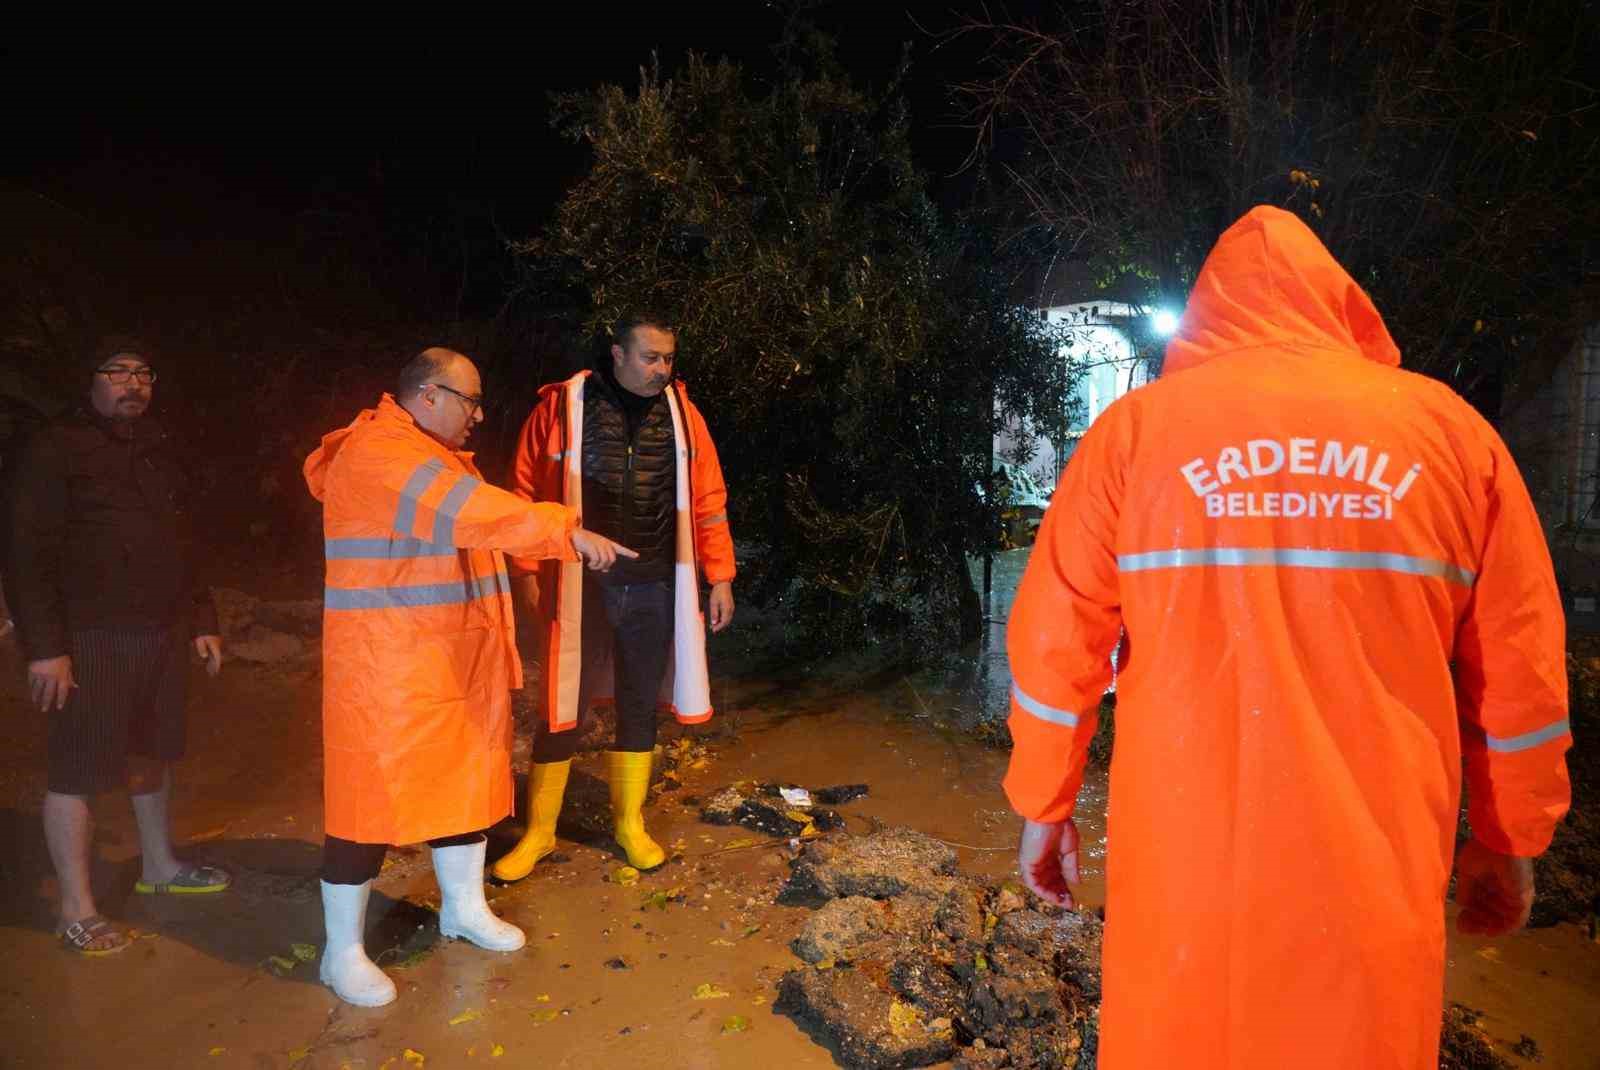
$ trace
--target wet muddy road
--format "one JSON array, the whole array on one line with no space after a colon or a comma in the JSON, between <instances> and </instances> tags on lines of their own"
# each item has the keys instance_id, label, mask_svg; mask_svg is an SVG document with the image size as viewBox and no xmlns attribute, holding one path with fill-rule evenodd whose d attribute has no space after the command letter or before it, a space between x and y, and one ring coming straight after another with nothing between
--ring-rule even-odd
<instances>
[{"instance_id":1,"label":"wet muddy road","mask_svg":"<svg viewBox=\"0 0 1600 1070\"><path fill-rule=\"evenodd\" d=\"M138 873L137 836L123 797L98 801L95 885L103 912L141 930L132 949L110 958L87 960L58 950L50 933L55 891L37 820L43 785L43 719L23 704L17 653L9 645L0 652L0 734L10 759L0 771L0 820L6 833L0 950L6 962L0 1006L0 1067L438 1068L484 1066L732 1068L837 1066L831 1054L772 1008L776 981L796 960L786 946L810 912L773 903L787 870L787 847L747 829L703 824L695 800L739 780L870 785L870 796L839 807L851 833L902 823L957 845L964 870L998 876L1013 873L1016 826L999 788L1006 756L953 728L1003 691L995 662L943 689L933 679L892 677L840 691L837 679L717 681L721 725L700 760L683 765L683 787L661 794L647 812L651 831L682 856L631 886L614 882L621 858L608 841L564 824L560 852L522 883L490 889L495 908L530 935L526 950L505 956L437 939L436 892L426 850L394 852L376 888L369 918L369 951L397 978L401 998L386 1009L345 1007L317 982L315 956L322 938L317 879L321 832L318 678L314 661L267 668L232 663L218 680L195 677L189 755L180 768L173 807L178 841L237 874L231 893L197 900L155 899L130 894ZM1452 943L1447 996L1482 1011L1484 1028L1506 1054L1525 1034L1537 1042L1542 1068L1600 1067L1593 1024L1600 1001L1600 946L1573 924L1494 941ZM1091 772L1080 822L1090 853L1082 899L1103 903L1104 778ZM601 762L591 755L574 770L574 795L603 798ZM493 832L491 858L508 845L521 826L509 821Z\"/></svg>"},{"instance_id":2,"label":"wet muddy road","mask_svg":"<svg viewBox=\"0 0 1600 1070\"><path fill-rule=\"evenodd\" d=\"M317 982L313 950L322 944L316 875L321 835L316 677L303 669L288 673L233 665L218 682L197 678L191 748L174 795L175 829L194 854L234 870L235 889L217 898L155 899L129 894L137 873L137 835L121 798L99 800L95 883L104 913L139 928L141 939L119 956L85 960L56 949L50 935L53 883L37 825L42 753L13 692L7 693L12 761L4 783L9 852L0 950L7 958L0 1065L26 1067L377 1067L498 1065L601 1066L613 1060L665 1067L832 1067L831 1055L770 1008L777 978L796 962L786 945L810 912L772 903L787 870L785 845L744 828L705 825L691 801L734 780L761 779L820 785L865 780L872 795L840 807L853 831L905 823L960 845L965 868L998 874L1011 870L1014 824L997 789L1005 756L905 717L892 697L843 700L816 693L732 688L722 702L741 712L737 737L711 743L704 767L685 771L683 788L663 794L649 813L651 832L683 856L627 887L613 883L621 859L607 841L563 842L557 862L543 861L529 880L490 891L496 910L528 931L528 949L504 956L436 938L436 892L425 850L394 852L376 886L369 921L369 952L396 976L401 999L375 1011L345 1007ZM589 756L574 771L574 793L597 792L602 763ZM491 856L518 830L507 823ZM695 998L702 984L726 995ZM0 672L19 670L13 654Z\"/></svg>"}]
</instances>

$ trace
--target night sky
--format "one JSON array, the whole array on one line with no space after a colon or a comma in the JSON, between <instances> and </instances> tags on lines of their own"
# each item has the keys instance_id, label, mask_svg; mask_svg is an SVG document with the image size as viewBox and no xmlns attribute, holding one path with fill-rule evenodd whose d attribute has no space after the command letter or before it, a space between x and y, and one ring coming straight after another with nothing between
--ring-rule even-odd
<instances>
[{"instance_id":1,"label":"night sky","mask_svg":"<svg viewBox=\"0 0 1600 1070\"><path fill-rule=\"evenodd\" d=\"M583 150L556 137L547 124L547 93L610 82L632 87L654 48L669 72L689 49L737 60L757 79L768 70L783 18L773 4L748 3L655 6L632 16L611 5L590 5L514 25L443 23L431 48L420 35L393 45L387 34L361 46L322 47L314 30L280 48L245 47L248 37L181 51L38 53L13 51L3 57L0 89L11 104L3 179L12 190L47 197L70 212L156 238L272 235L287 216L320 206L382 201L389 211L427 213L468 207L514 237L533 232L583 165ZM961 198L967 179L947 180L971 146L971 135L952 127L945 81L970 71L974 54L968 44L939 48L925 30L947 27L955 20L952 3L822 3L812 17L839 41L840 57L858 81L883 85L908 41L916 57L910 89L918 157L946 202Z\"/></svg>"}]
</instances>

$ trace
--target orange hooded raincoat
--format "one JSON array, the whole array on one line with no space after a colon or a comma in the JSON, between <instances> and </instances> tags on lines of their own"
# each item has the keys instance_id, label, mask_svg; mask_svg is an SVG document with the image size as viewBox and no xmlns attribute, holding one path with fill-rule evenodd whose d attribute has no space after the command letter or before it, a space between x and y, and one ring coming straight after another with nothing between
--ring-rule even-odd
<instances>
[{"instance_id":1,"label":"orange hooded raincoat","mask_svg":"<svg viewBox=\"0 0 1600 1070\"><path fill-rule=\"evenodd\" d=\"M326 577L323 646L326 833L363 843L411 843L486 828L512 812L510 689L522 686L503 551L535 558L570 558L575 512L557 504L534 505L483 482L470 454L451 450L431 437L386 393L376 409L363 411L349 427L328 434L304 464L307 486L324 507Z\"/></svg>"},{"instance_id":2,"label":"orange hooded raincoat","mask_svg":"<svg viewBox=\"0 0 1600 1070\"><path fill-rule=\"evenodd\" d=\"M1502 441L1478 415L1441 383L1397 369L1399 354L1370 300L1294 215L1262 206L1223 234L1201 271L1159 381L1116 402L1088 430L1047 512L1008 624L1014 751L1004 787L1018 813L1046 823L1070 817L1120 630L1126 629L1110 787L1100 1067L1436 1068L1442 998L1444 899L1451 866L1464 759L1474 834L1495 850L1529 856L1544 850L1569 801L1563 619L1546 546L1526 489Z\"/></svg>"},{"instance_id":3,"label":"orange hooded raincoat","mask_svg":"<svg viewBox=\"0 0 1600 1070\"><path fill-rule=\"evenodd\" d=\"M662 703L682 724L702 723L712 718L703 621L698 602L698 574L713 584L733 581L737 566L726 509L727 493L716 449L700 411L689 401L683 380L674 379L668 389L677 447L677 513L674 650L663 684ZM581 510L581 441L585 382L592 373L585 370L564 381L542 386L539 401L522 428L514 464L513 490L533 502L564 502ZM512 562L517 571L538 573L537 638L544 671L546 718L551 732L575 728L583 711L576 708L584 653L581 649L582 569L568 564L517 559ZM601 674L596 696L610 698L609 678L612 662L607 651L593 658L592 670Z\"/></svg>"}]
</instances>

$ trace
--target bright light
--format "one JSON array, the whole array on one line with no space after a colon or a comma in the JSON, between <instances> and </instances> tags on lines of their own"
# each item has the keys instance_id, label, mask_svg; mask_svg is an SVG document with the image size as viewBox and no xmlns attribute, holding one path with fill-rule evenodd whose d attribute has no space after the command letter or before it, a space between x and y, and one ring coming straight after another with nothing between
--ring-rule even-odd
<instances>
[{"instance_id":1,"label":"bright light","mask_svg":"<svg viewBox=\"0 0 1600 1070\"><path fill-rule=\"evenodd\" d=\"M1164 337L1172 335L1176 331L1179 322L1178 316L1167 310L1156 311L1152 318L1152 326L1156 334Z\"/></svg>"}]
</instances>

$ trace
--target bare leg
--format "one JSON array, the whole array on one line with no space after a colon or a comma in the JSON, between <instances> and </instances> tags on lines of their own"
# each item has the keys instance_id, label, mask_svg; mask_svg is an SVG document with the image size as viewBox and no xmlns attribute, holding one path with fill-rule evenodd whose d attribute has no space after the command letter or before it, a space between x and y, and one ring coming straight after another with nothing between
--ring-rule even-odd
<instances>
[{"instance_id":1,"label":"bare leg","mask_svg":"<svg viewBox=\"0 0 1600 1070\"><path fill-rule=\"evenodd\" d=\"M169 808L171 782L170 767L165 763L134 756L128 758L130 798L137 822L142 854L142 880L152 884L167 883L179 872L180 864L172 850Z\"/></svg>"},{"instance_id":2,"label":"bare leg","mask_svg":"<svg viewBox=\"0 0 1600 1070\"><path fill-rule=\"evenodd\" d=\"M87 797L47 792L43 803L43 823L47 845L60 889L59 923L63 925L82 920L96 913L90 880L90 856L92 821Z\"/></svg>"}]
</instances>

